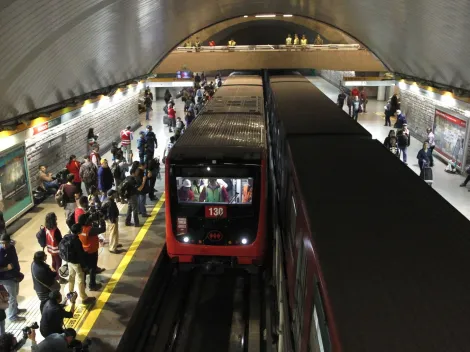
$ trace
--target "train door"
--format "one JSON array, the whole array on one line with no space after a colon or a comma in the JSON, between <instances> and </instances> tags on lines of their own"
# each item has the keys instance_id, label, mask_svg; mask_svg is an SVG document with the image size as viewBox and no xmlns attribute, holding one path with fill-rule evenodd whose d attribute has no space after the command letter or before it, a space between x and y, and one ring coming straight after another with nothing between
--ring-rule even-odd
<instances>
[{"instance_id":1,"label":"train door","mask_svg":"<svg viewBox=\"0 0 470 352\"><path fill-rule=\"evenodd\" d=\"M293 323L292 325L293 329L293 341L295 341L295 351L300 352L302 345L302 335L304 323L304 311L306 300L307 264L307 256L304 242L302 239L297 257L296 275L294 292Z\"/></svg>"},{"instance_id":2,"label":"train door","mask_svg":"<svg viewBox=\"0 0 470 352\"><path fill-rule=\"evenodd\" d=\"M313 290L313 300L311 317L310 322L310 334L308 344L308 352L331 352L331 345L330 341L326 315L325 314L322 297L320 283L316 275L314 275Z\"/></svg>"}]
</instances>

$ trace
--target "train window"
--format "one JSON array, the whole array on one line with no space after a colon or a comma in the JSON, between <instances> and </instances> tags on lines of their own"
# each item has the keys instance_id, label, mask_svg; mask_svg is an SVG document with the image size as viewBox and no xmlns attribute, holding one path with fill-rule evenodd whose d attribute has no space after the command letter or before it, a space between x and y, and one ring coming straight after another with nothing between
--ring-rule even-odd
<instances>
[{"instance_id":1,"label":"train window","mask_svg":"<svg viewBox=\"0 0 470 352\"><path fill-rule=\"evenodd\" d=\"M313 305L310 329L309 345L308 352L330 352L331 348L328 329L326 316L323 307L323 300L322 300L320 284L316 276L314 276L314 294Z\"/></svg>"},{"instance_id":2,"label":"train window","mask_svg":"<svg viewBox=\"0 0 470 352\"><path fill-rule=\"evenodd\" d=\"M200 202L211 203L223 203L248 205L252 204L253 188L253 177L243 178L200 178L196 177L190 178L180 177L176 177L178 197L178 203L196 203Z\"/></svg>"},{"instance_id":3,"label":"train window","mask_svg":"<svg viewBox=\"0 0 470 352\"><path fill-rule=\"evenodd\" d=\"M307 260L304 242L302 241L301 247L298 252L296 274L295 297L294 324L294 339L298 344L297 350L300 351L301 347L303 324L304 326L304 306L306 294L306 279L307 267L306 262Z\"/></svg>"}]
</instances>

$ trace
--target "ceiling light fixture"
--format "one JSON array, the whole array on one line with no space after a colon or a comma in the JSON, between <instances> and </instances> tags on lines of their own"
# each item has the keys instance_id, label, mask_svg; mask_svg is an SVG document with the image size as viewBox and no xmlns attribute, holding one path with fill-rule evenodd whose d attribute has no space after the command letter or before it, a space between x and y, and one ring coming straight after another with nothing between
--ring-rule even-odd
<instances>
[{"instance_id":1,"label":"ceiling light fixture","mask_svg":"<svg viewBox=\"0 0 470 352\"><path fill-rule=\"evenodd\" d=\"M283 17L293 17L293 15L291 14L284 14Z\"/></svg>"},{"instance_id":2,"label":"ceiling light fixture","mask_svg":"<svg viewBox=\"0 0 470 352\"><path fill-rule=\"evenodd\" d=\"M265 14L263 15L257 15L254 17L259 18L272 18L277 16L274 14Z\"/></svg>"}]
</instances>

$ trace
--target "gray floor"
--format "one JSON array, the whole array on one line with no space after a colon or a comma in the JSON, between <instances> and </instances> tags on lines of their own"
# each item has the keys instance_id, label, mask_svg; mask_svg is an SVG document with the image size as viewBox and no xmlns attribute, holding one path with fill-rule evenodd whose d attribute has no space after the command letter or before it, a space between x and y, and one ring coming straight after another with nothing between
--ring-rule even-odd
<instances>
[{"instance_id":1,"label":"gray floor","mask_svg":"<svg viewBox=\"0 0 470 352\"><path fill-rule=\"evenodd\" d=\"M436 191L457 209L470 220L470 194L467 189L459 186L463 181L464 177L460 175L446 173L444 170L447 165L435 158L435 165L433 169L434 180L433 187ZM383 142L391 128L384 126L384 120L383 113L385 102L370 100L367 108L368 112L365 114L360 114L358 120L372 135L376 139ZM337 97L339 90L321 77L309 77L309 80L326 94L331 99L336 102ZM412 137L410 145L408 149L408 166L419 175L418 161L416 157L422 146L421 142ZM384 186L384 191L397 192L401 180L389 179ZM345 112L347 108L345 104Z\"/></svg>"}]
</instances>

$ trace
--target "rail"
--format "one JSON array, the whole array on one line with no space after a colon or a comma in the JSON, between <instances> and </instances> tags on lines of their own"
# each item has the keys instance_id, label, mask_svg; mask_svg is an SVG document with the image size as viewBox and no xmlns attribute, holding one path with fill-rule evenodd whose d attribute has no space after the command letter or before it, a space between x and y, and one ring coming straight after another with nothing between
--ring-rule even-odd
<instances>
[{"instance_id":1,"label":"rail","mask_svg":"<svg viewBox=\"0 0 470 352\"><path fill-rule=\"evenodd\" d=\"M177 47L175 52L239 52L262 51L303 51L334 50L361 50L361 46L358 44L337 44L317 45L310 44L306 45L247 45L225 46L208 46L194 47L196 46L188 47Z\"/></svg>"}]
</instances>

